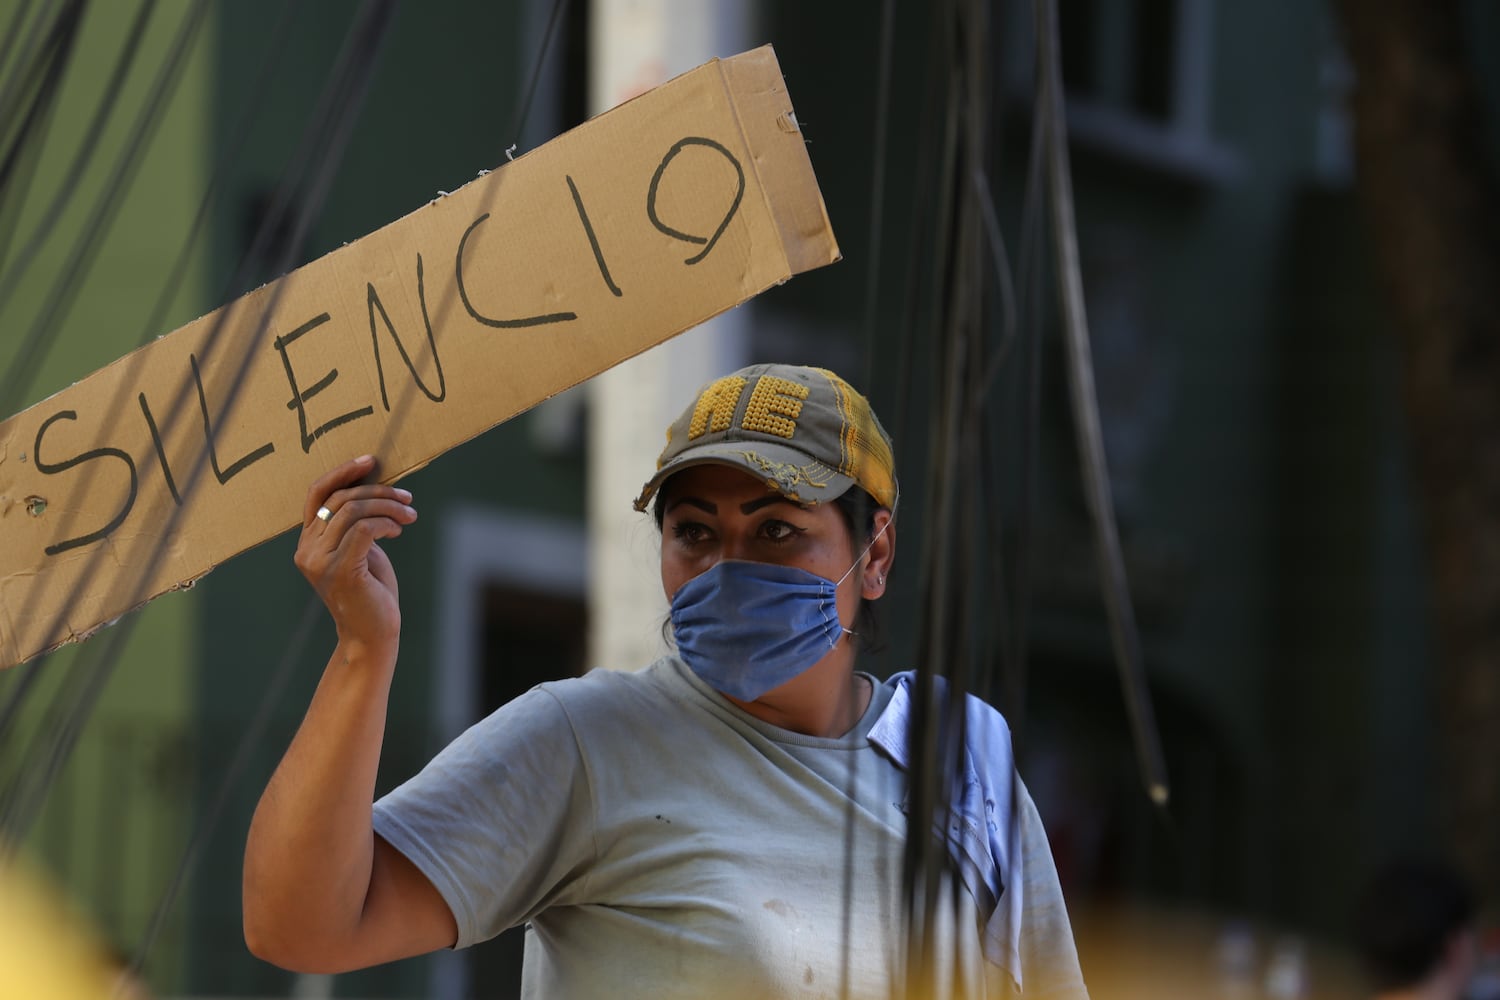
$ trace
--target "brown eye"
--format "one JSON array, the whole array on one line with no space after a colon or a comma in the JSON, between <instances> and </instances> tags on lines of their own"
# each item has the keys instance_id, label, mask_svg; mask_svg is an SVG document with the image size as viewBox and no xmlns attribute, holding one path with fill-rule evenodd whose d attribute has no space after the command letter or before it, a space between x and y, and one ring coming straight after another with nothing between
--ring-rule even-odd
<instances>
[{"instance_id":1,"label":"brown eye","mask_svg":"<svg viewBox=\"0 0 1500 1000\"><path fill-rule=\"evenodd\" d=\"M672 536L679 542L686 545L693 545L706 540L709 536L709 532L706 526L698 522L682 521L675 523L672 527Z\"/></svg>"},{"instance_id":2,"label":"brown eye","mask_svg":"<svg viewBox=\"0 0 1500 1000\"><path fill-rule=\"evenodd\" d=\"M789 542L801 533L801 529L784 521L776 520L770 520L761 525L761 533L767 540L777 543Z\"/></svg>"}]
</instances>

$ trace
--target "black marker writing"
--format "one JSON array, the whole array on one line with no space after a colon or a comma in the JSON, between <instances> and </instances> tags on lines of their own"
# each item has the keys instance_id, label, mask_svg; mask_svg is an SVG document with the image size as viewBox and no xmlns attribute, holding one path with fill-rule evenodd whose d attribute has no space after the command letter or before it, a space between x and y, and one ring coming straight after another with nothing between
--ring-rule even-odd
<instances>
[{"instance_id":1,"label":"black marker writing","mask_svg":"<svg viewBox=\"0 0 1500 1000\"><path fill-rule=\"evenodd\" d=\"M566 174L566 179L576 209L583 226L593 252L596 264L607 286L614 296L621 297L623 293L613 280L604 258L596 235L572 176Z\"/></svg>"},{"instance_id":2,"label":"black marker writing","mask_svg":"<svg viewBox=\"0 0 1500 1000\"><path fill-rule=\"evenodd\" d=\"M115 458L125 463L130 475L130 485L127 499L118 514L103 527L95 531L48 546L44 550L47 555L53 555L94 542L105 537L122 524L132 509L137 496L138 480L135 463L129 454L119 449L110 447L90 450L60 462L52 463L42 459L42 440L51 425L60 420L77 420L77 413L71 410L63 410L53 415L40 425L32 450L36 467L43 474L51 475L63 472L85 462L102 458Z\"/></svg>"},{"instance_id":3,"label":"black marker writing","mask_svg":"<svg viewBox=\"0 0 1500 1000\"><path fill-rule=\"evenodd\" d=\"M495 319L480 314L473 306L467 292L464 280L464 253L466 245L473 231L491 215L485 212L473 221L460 239L456 256L455 269L456 283L463 305L471 317L485 325L498 328L520 328L576 320L576 313L570 312L552 313L514 319Z\"/></svg>"},{"instance_id":4,"label":"black marker writing","mask_svg":"<svg viewBox=\"0 0 1500 1000\"><path fill-rule=\"evenodd\" d=\"M216 452L213 430L200 371L196 356L190 353L190 363L196 386L202 418L204 433L212 468L219 483L224 486L233 477L250 465L274 451L274 445L267 443L247 454L232 464L226 469L221 469Z\"/></svg>"},{"instance_id":5,"label":"black marker writing","mask_svg":"<svg viewBox=\"0 0 1500 1000\"><path fill-rule=\"evenodd\" d=\"M306 403L332 384L338 378L338 369L332 368L314 384L304 390L299 388L287 348L307 333L331 319L330 315L325 312L306 322L292 331L276 338L273 343L281 358L286 376L292 392L292 398L286 403L287 408L297 412L302 446L305 453L309 453L313 443L327 431L374 413L373 407L367 406L341 414L322 424L310 432L308 428Z\"/></svg>"},{"instance_id":6,"label":"black marker writing","mask_svg":"<svg viewBox=\"0 0 1500 1000\"><path fill-rule=\"evenodd\" d=\"M142 392L137 395L139 404L151 434L152 440L159 459L166 483L175 502L178 506L182 506L182 499L178 491L170 469L165 451L157 425L149 408L146 395Z\"/></svg>"},{"instance_id":7,"label":"black marker writing","mask_svg":"<svg viewBox=\"0 0 1500 1000\"><path fill-rule=\"evenodd\" d=\"M429 389L418 373L416 366L396 331L372 283L367 283L367 301L371 336L382 403L388 413L390 408L382 363L375 315L377 310L401 357L417 386L429 400L441 403L446 397L446 383L440 358L435 345L434 333L426 304L422 256L417 254L417 284L421 309L428 345L437 374L438 388L436 393Z\"/></svg>"},{"instance_id":8,"label":"black marker writing","mask_svg":"<svg viewBox=\"0 0 1500 1000\"><path fill-rule=\"evenodd\" d=\"M707 138L690 136L680 140L672 146L654 173L649 188L647 202L647 212L650 220L657 229L665 234L686 242L704 245L700 252L684 261L688 266L702 261L716 244L740 206L745 190L745 175L740 163L729 150L719 143ZM720 153L735 169L738 177L738 186L732 204L711 236L705 237L686 233L666 225L660 218L656 209L659 186L669 165L675 157L690 145L704 146Z\"/></svg>"}]
</instances>

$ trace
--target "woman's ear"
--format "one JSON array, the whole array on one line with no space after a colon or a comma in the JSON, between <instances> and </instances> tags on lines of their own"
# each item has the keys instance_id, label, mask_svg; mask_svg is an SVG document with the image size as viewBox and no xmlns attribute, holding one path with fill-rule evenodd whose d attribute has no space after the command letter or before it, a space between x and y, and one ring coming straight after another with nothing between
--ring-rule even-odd
<instances>
[{"instance_id":1,"label":"woman's ear","mask_svg":"<svg viewBox=\"0 0 1500 1000\"><path fill-rule=\"evenodd\" d=\"M880 508L873 516L874 535L868 551L862 579L862 598L870 600L879 599L885 592L888 578L894 561L895 545L895 527L891 512L888 508Z\"/></svg>"}]
</instances>

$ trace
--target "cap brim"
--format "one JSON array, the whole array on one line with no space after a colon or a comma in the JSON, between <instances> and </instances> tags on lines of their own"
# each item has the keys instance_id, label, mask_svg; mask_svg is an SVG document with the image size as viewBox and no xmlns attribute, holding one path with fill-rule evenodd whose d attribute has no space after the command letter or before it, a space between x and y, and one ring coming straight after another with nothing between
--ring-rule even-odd
<instances>
[{"instance_id":1,"label":"cap brim","mask_svg":"<svg viewBox=\"0 0 1500 1000\"><path fill-rule=\"evenodd\" d=\"M690 449L660 468L644 486L634 504L636 511L645 511L655 493L668 478L684 469L705 464L727 465L745 471L794 502L809 506L835 499L856 483L852 478L794 448L761 441L717 441Z\"/></svg>"}]
</instances>

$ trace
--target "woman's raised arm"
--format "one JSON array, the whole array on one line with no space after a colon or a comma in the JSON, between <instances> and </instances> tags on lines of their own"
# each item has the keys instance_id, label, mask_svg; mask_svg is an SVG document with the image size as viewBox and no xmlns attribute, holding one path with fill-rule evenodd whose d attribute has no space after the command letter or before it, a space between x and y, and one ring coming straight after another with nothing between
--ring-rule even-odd
<instances>
[{"instance_id":1,"label":"woman's raised arm","mask_svg":"<svg viewBox=\"0 0 1500 1000\"><path fill-rule=\"evenodd\" d=\"M302 724L259 801L249 832L243 871L243 920L247 945L259 958L298 972L332 972L364 967L453 945L457 925L445 901L416 867L372 832L371 810L391 682L399 649L400 619L397 582L390 561L375 543L398 535L417 518L407 490L361 482L375 470L375 459L365 455L333 470L309 488L295 562L330 610L339 639Z\"/></svg>"}]
</instances>

